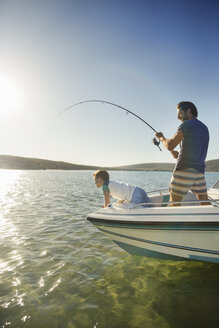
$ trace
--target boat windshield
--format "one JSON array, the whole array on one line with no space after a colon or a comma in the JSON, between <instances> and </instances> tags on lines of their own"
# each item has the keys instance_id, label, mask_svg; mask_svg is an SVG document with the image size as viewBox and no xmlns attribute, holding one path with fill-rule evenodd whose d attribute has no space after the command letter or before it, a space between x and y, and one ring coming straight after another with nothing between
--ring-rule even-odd
<instances>
[{"instance_id":1,"label":"boat windshield","mask_svg":"<svg viewBox=\"0 0 219 328\"><path fill-rule=\"evenodd\" d=\"M213 187L213 189L219 189L219 179Z\"/></svg>"}]
</instances>

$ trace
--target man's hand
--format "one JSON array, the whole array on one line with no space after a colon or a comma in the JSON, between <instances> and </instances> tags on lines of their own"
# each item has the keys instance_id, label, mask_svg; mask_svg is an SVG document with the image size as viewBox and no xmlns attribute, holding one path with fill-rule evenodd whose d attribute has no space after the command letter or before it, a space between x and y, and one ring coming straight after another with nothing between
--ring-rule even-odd
<instances>
[{"instance_id":1,"label":"man's hand","mask_svg":"<svg viewBox=\"0 0 219 328\"><path fill-rule=\"evenodd\" d=\"M162 141L164 138L165 140L163 133L159 132L156 132L155 135L158 139Z\"/></svg>"},{"instance_id":2,"label":"man's hand","mask_svg":"<svg viewBox=\"0 0 219 328\"><path fill-rule=\"evenodd\" d=\"M172 156L176 159L178 158L179 152L177 151L173 151L175 150L171 151Z\"/></svg>"}]
</instances>

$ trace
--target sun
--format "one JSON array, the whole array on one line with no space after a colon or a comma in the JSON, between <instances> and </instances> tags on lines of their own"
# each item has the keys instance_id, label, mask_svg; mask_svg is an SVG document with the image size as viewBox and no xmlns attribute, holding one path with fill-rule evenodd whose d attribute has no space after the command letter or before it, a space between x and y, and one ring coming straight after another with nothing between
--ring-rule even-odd
<instances>
[{"instance_id":1,"label":"sun","mask_svg":"<svg viewBox=\"0 0 219 328\"><path fill-rule=\"evenodd\" d=\"M21 89L18 82L14 81L16 80L10 77L0 76L0 115L1 119L4 118L10 118L21 108L22 104L22 94Z\"/></svg>"}]
</instances>

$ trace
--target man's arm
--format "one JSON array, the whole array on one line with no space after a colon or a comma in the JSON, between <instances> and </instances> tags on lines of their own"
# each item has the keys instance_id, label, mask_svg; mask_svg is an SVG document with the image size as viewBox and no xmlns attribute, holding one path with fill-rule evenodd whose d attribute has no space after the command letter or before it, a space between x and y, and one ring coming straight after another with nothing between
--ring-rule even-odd
<instances>
[{"instance_id":1,"label":"man's arm","mask_svg":"<svg viewBox=\"0 0 219 328\"><path fill-rule=\"evenodd\" d=\"M182 141L184 136L183 135L182 131L179 129L174 136L170 139L166 139L161 132L158 132L155 134L158 139L162 142L165 148L172 152L178 144Z\"/></svg>"},{"instance_id":2,"label":"man's arm","mask_svg":"<svg viewBox=\"0 0 219 328\"><path fill-rule=\"evenodd\" d=\"M170 151L172 155L175 159L177 159L179 155L179 152L174 150Z\"/></svg>"}]
</instances>

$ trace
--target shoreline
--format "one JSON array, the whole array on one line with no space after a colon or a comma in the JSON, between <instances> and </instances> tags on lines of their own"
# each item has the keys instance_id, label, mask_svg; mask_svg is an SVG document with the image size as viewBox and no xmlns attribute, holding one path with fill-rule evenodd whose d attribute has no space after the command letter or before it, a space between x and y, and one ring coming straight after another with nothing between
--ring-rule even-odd
<instances>
[{"instance_id":1,"label":"shoreline","mask_svg":"<svg viewBox=\"0 0 219 328\"><path fill-rule=\"evenodd\" d=\"M102 169L112 171L128 171L165 172L173 172L175 165L175 163L144 163L127 165L112 167L76 164L60 161L56 161L44 159L23 157L8 155L0 155L0 169L11 170L91 170L95 170ZM206 172L210 172L215 173L219 172L219 159L214 160L210 160L206 161Z\"/></svg>"}]
</instances>

